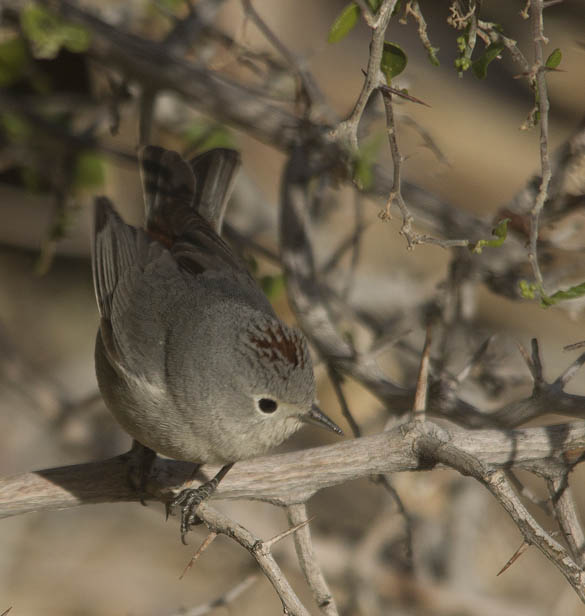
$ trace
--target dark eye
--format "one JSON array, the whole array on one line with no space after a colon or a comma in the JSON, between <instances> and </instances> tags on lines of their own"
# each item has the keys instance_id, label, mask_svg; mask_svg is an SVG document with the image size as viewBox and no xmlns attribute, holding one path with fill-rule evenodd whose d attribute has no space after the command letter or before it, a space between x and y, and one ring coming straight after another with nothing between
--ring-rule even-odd
<instances>
[{"instance_id":1,"label":"dark eye","mask_svg":"<svg viewBox=\"0 0 585 616\"><path fill-rule=\"evenodd\" d=\"M261 398L258 402L258 406L261 411L265 413L272 413L276 411L278 407L278 405L276 401L272 399L268 398Z\"/></svg>"}]
</instances>

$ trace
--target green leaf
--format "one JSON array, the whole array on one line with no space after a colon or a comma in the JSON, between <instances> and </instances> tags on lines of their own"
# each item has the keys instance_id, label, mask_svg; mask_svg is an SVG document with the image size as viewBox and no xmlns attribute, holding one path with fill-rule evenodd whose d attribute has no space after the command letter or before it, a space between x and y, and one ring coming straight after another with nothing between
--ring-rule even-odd
<instances>
[{"instance_id":1,"label":"green leaf","mask_svg":"<svg viewBox=\"0 0 585 616\"><path fill-rule=\"evenodd\" d=\"M74 174L74 183L77 188L95 188L103 185L105 177L103 160L101 156L91 151L84 151L77 158Z\"/></svg>"},{"instance_id":2,"label":"green leaf","mask_svg":"<svg viewBox=\"0 0 585 616\"><path fill-rule=\"evenodd\" d=\"M575 299L585 296L585 282L564 290L560 290L551 295L552 296L542 295L540 304L544 307L549 307L561 301Z\"/></svg>"},{"instance_id":3,"label":"green leaf","mask_svg":"<svg viewBox=\"0 0 585 616\"><path fill-rule=\"evenodd\" d=\"M24 8L21 13L21 24L23 32L30 42L33 54L36 58L47 59L52 59L56 57L62 47L74 53L81 53L88 49L90 42L90 36L87 30L81 26L66 22L43 6L32 3Z\"/></svg>"},{"instance_id":4,"label":"green leaf","mask_svg":"<svg viewBox=\"0 0 585 616\"><path fill-rule=\"evenodd\" d=\"M335 20L330 28L327 40L328 43L336 43L343 39L355 26L359 19L360 13L360 9L356 3L352 2L344 8L340 15Z\"/></svg>"},{"instance_id":5,"label":"green leaf","mask_svg":"<svg viewBox=\"0 0 585 616\"><path fill-rule=\"evenodd\" d=\"M21 37L13 37L0 43L0 87L4 87L9 86L20 79L25 75L28 63L28 55L25 42Z\"/></svg>"},{"instance_id":6,"label":"green leaf","mask_svg":"<svg viewBox=\"0 0 585 616\"><path fill-rule=\"evenodd\" d=\"M270 301L274 301L278 299L284 291L285 287L284 277L283 274L279 274L272 276L268 275L264 276L260 279L260 286Z\"/></svg>"},{"instance_id":7,"label":"green leaf","mask_svg":"<svg viewBox=\"0 0 585 616\"><path fill-rule=\"evenodd\" d=\"M472 71L478 79L485 79L487 75L487 69L489 64L498 57L498 56L506 47L501 43L492 43L486 48L481 56L472 63Z\"/></svg>"},{"instance_id":8,"label":"green leaf","mask_svg":"<svg viewBox=\"0 0 585 616\"><path fill-rule=\"evenodd\" d=\"M402 48L396 44L388 42L384 42L381 64L381 69L386 77L386 79L389 86L391 82L391 79L402 73L406 66L408 60L406 55Z\"/></svg>"},{"instance_id":9,"label":"green leaf","mask_svg":"<svg viewBox=\"0 0 585 616\"><path fill-rule=\"evenodd\" d=\"M507 236L507 226L511 219L507 218L500 221L492 231L492 235L496 238L488 240L483 239L478 241L474 246L469 247L474 254L481 254L484 247L498 247L503 244Z\"/></svg>"},{"instance_id":10,"label":"green leaf","mask_svg":"<svg viewBox=\"0 0 585 616\"><path fill-rule=\"evenodd\" d=\"M562 59L562 53L560 49L556 47L546 60L545 65L547 68L554 69L558 67Z\"/></svg>"}]
</instances>

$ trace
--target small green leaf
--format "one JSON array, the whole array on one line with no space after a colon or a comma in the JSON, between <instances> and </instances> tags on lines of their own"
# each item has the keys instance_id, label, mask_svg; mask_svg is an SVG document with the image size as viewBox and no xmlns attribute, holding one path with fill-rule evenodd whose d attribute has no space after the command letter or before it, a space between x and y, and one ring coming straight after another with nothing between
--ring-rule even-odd
<instances>
[{"instance_id":1,"label":"small green leaf","mask_svg":"<svg viewBox=\"0 0 585 616\"><path fill-rule=\"evenodd\" d=\"M544 295L541 298L541 305L544 307L549 307L561 301L575 299L585 296L585 282L563 290L559 290L550 296Z\"/></svg>"},{"instance_id":2,"label":"small green leaf","mask_svg":"<svg viewBox=\"0 0 585 616\"><path fill-rule=\"evenodd\" d=\"M485 79L487 75L487 69L489 64L498 57L501 52L506 48L502 43L492 43L487 47L479 58L473 62L471 66L473 72L478 79Z\"/></svg>"},{"instance_id":3,"label":"small green leaf","mask_svg":"<svg viewBox=\"0 0 585 616\"><path fill-rule=\"evenodd\" d=\"M507 226L511 219L507 218L500 221L492 231L492 235L496 238L488 240L483 239L478 241L474 246L470 246L471 251L475 254L481 254L483 247L498 247L503 244L507 236Z\"/></svg>"},{"instance_id":4,"label":"small green leaf","mask_svg":"<svg viewBox=\"0 0 585 616\"><path fill-rule=\"evenodd\" d=\"M90 35L84 27L66 22L43 6L32 3L25 6L21 13L21 24L23 32L30 42L33 54L36 58L47 59L52 59L56 57L62 47L74 53L81 53L88 49L90 42Z\"/></svg>"},{"instance_id":5,"label":"small green leaf","mask_svg":"<svg viewBox=\"0 0 585 616\"><path fill-rule=\"evenodd\" d=\"M77 188L95 188L104 184L104 166L102 157L91 151L84 151L77 158L74 174L74 183Z\"/></svg>"},{"instance_id":6,"label":"small green leaf","mask_svg":"<svg viewBox=\"0 0 585 616\"><path fill-rule=\"evenodd\" d=\"M560 49L556 47L549 56L545 62L545 66L550 69L554 69L558 67L562 59L562 53Z\"/></svg>"},{"instance_id":7,"label":"small green leaf","mask_svg":"<svg viewBox=\"0 0 585 616\"><path fill-rule=\"evenodd\" d=\"M335 20L330 28L327 40L328 43L336 43L343 39L355 26L359 19L360 13L360 9L356 3L352 2L344 8L340 15Z\"/></svg>"},{"instance_id":8,"label":"small green leaf","mask_svg":"<svg viewBox=\"0 0 585 616\"><path fill-rule=\"evenodd\" d=\"M284 277L281 273L273 276L268 275L264 276L260 279L260 286L270 301L274 301L278 299L284 291L285 287Z\"/></svg>"},{"instance_id":9,"label":"small green leaf","mask_svg":"<svg viewBox=\"0 0 585 616\"><path fill-rule=\"evenodd\" d=\"M408 59L401 47L394 43L384 42L381 64L381 69L386 77L388 85L390 85L392 79L403 72L407 64Z\"/></svg>"},{"instance_id":10,"label":"small green leaf","mask_svg":"<svg viewBox=\"0 0 585 616\"><path fill-rule=\"evenodd\" d=\"M4 87L9 86L20 79L25 75L28 62L28 55L25 42L21 37L15 37L6 40L0 43L0 87Z\"/></svg>"}]
</instances>

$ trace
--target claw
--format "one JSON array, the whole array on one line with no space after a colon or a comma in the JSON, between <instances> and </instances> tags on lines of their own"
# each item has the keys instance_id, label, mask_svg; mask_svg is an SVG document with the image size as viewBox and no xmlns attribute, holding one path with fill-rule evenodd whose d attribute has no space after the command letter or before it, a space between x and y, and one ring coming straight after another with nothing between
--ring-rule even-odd
<instances>
[{"instance_id":1,"label":"claw","mask_svg":"<svg viewBox=\"0 0 585 616\"><path fill-rule=\"evenodd\" d=\"M180 507L181 511L181 522L180 526L181 538L182 543L187 545L185 538L192 527L202 522L196 514L197 509L201 503L209 498L215 491L219 483L234 464L232 463L222 467L218 473L210 480L194 489L187 489L183 490L172 500L166 504L167 520L169 515L173 513L175 507Z\"/></svg>"}]
</instances>

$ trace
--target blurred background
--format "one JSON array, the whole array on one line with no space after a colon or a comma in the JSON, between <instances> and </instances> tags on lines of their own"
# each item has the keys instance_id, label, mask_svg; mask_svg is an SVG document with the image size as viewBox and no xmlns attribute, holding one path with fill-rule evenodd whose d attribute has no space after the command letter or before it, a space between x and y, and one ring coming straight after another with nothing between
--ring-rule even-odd
<instances>
[{"instance_id":1,"label":"blurred background","mask_svg":"<svg viewBox=\"0 0 585 616\"><path fill-rule=\"evenodd\" d=\"M93 60L80 31L66 31L62 48L35 36L19 2L0 4L0 472L5 475L99 459L125 452L131 443L100 401L94 373L93 348L98 321L89 263L91 203L96 193L109 196L127 221L140 225L143 207L135 157L139 127L139 87L129 78ZM521 535L490 495L472 480L447 472L396 475L392 480L412 521L416 576L411 575L404 563L404 524L390 495L367 479L317 494L309 504L317 556L343 614L540 615L585 615L585 609L557 570L533 547L500 577L495 576L521 543ZM191 533L187 548L180 543L177 519L165 521L163 505L110 504L10 518L0 521L0 613L12 605L11 615L169 615L185 613L220 596L257 569L251 557L235 543L221 536L180 581L180 574L206 533L200 528ZM430 38L441 63L433 67L418 37L416 24L393 21L386 38L403 46L409 63L395 83L429 105L400 104L398 122L405 178L460 208L491 221L539 169L538 130L520 130L533 104L532 94L507 53L490 65L485 81L468 72L459 78L454 67L457 33L447 23L449 2L422 2ZM314 243L319 263L324 263L359 219L365 227L348 301L384 316L420 308L436 293L448 270L449 252L431 245L406 251L398 214L388 224L377 217L384 202L363 198L358 203L350 187L329 190L316 222ZM170 91L157 96L149 141L188 153L218 145L233 146L242 152L243 164L226 219L237 234L277 253L276 216L284 152L198 112ZM369 31L361 22L341 43L327 44L328 30L345 3L255 0L253 6L280 40L313 75L333 116L346 117L358 97L368 57ZM513 302L479 287L474 299L474 324L484 334L499 333L494 362L517 377L509 396L529 395L531 383L514 344L538 336L548 378L555 378L573 359L562 347L585 338L581 302L545 311L531 302ZM559 146L576 130L585 112L585 4L569 0L546 9L547 51L562 49L561 71L548 74L551 150ZM278 56L236 1L210 2L214 26L232 42L205 37L186 52L188 58L243 81L265 86L233 56L249 54L257 64ZM111 25L160 41L186 9L180 1L83 2ZM224 502L217 505L262 538L269 538L286 528L285 514L272 506L246 502ZM282 613L279 599L262 576L230 605L212 609L211 614L265 615ZM497 22L531 58L530 22L519 16L524 2L483 2L484 19ZM381 429L389 412L360 386L347 381L344 388L351 409L365 434ZM277 265L245 247L245 255L278 311L292 322ZM307 607L313 604L297 564L291 538L275 546L276 557ZM347 429L323 366L316 367L323 410ZM284 446L287 451L333 441L327 434L307 428ZM412 385L411 375L390 347L380 363L392 378ZM283 100L294 95L295 82L286 71L275 70L270 86ZM383 134L382 105L372 107L365 142ZM345 258L331 283L343 288L350 266ZM384 136L377 147L378 162L392 166ZM585 394L584 377L573 381L569 391ZM421 329L414 324L413 341L421 341ZM535 480L525 478L537 493L541 488ZM461 348L463 358L476 349ZM583 512L585 495L577 491Z\"/></svg>"}]
</instances>

